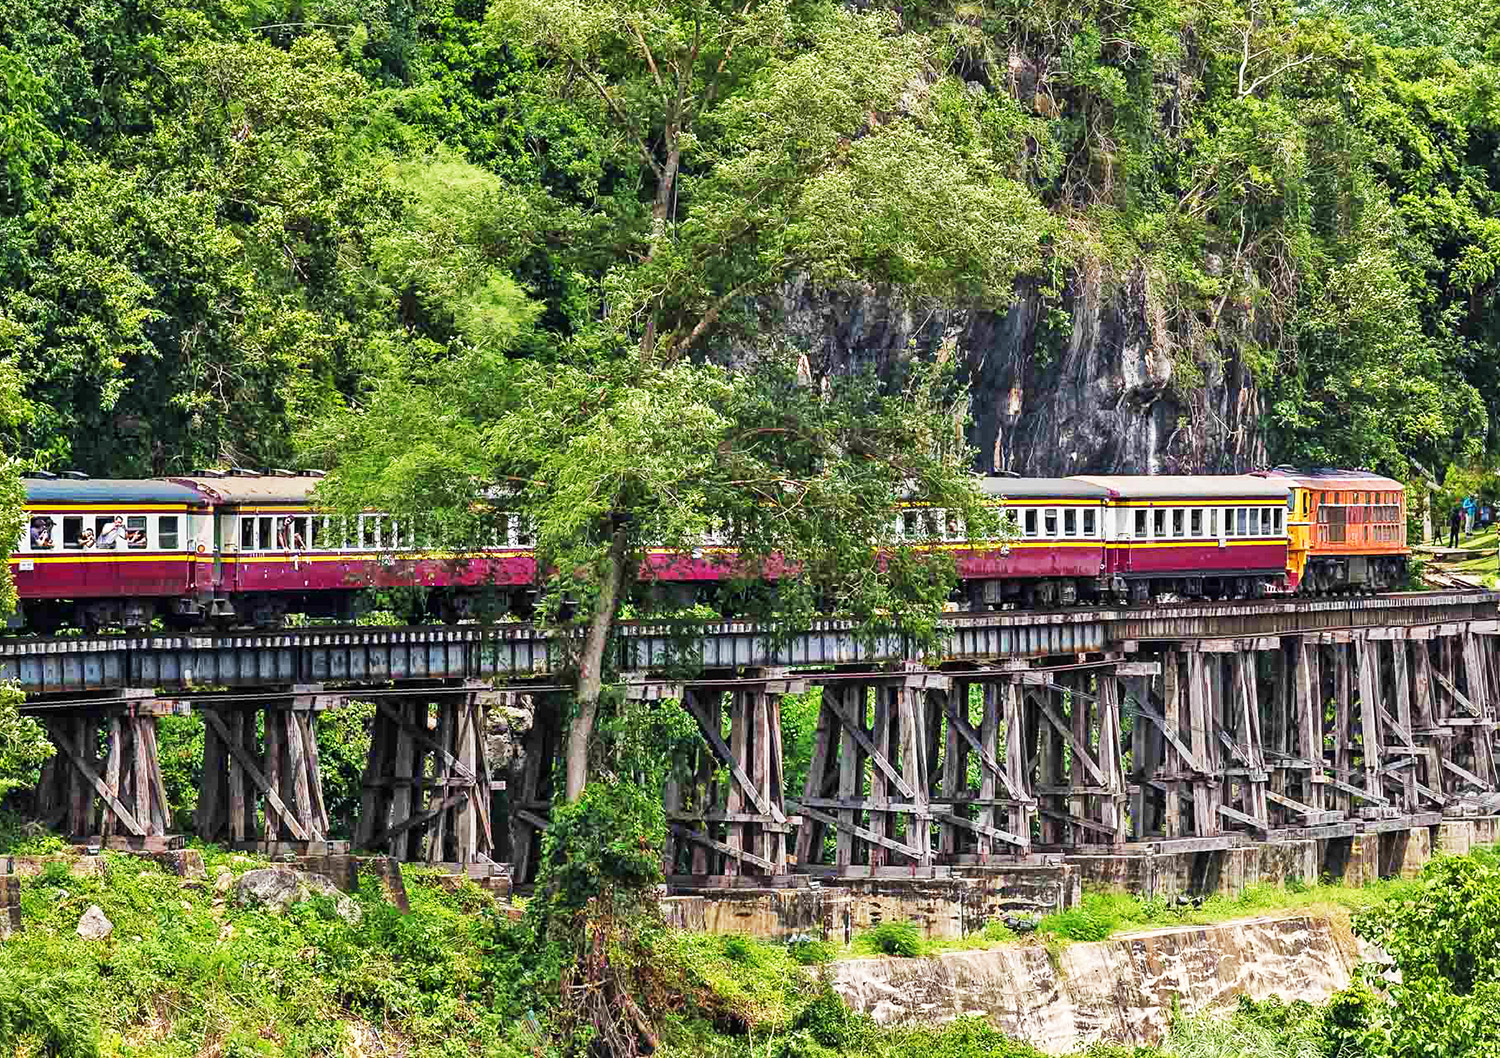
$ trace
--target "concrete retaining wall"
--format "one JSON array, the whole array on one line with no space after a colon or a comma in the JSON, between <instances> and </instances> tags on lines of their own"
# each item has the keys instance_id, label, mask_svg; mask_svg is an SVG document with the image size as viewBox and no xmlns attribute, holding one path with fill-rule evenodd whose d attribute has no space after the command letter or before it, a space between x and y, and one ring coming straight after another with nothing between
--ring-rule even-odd
<instances>
[{"instance_id":1,"label":"concrete retaining wall","mask_svg":"<svg viewBox=\"0 0 1500 1058\"><path fill-rule=\"evenodd\" d=\"M786 889L707 889L695 894L667 897L661 902L669 923L680 928L703 932L742 934L779 941L798 934L843 942L884 921L915 922L929 939L956 939L981 930L990 919L1008 912L1041 915L1076 906L1081 895L1079 871L1067 865L1021 865L1006 867L965 867L944 878L873 878Z\"/></svg>"}]
</instances>

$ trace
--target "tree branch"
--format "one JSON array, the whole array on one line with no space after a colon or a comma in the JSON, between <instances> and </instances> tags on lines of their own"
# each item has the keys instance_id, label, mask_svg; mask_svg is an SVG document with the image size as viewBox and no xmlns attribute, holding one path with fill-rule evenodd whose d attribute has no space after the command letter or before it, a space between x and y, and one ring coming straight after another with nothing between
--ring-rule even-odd
<instances>
[{"instance_id":1,"label":"tree branch","mask_svg":"<svg viewBox=\"0 0 1500 1058\"><path fill-rule=\"evenodd\" d=\"M642 50L650 71L658 88L664 91L665 87L660 73L651 50L637 24L631 22L630 27L636 38Z\"/></svg>"},{"instance_id":2,"label":"tree branch","mask_svg":"<svg viewBox=\"0 0 1500 1058\"><path fill-rule=\"evenodd\" d=\"M738 285L723 295L710 305L688 335L669 344L663 358L665 363L669 365L679 356L692 346L716 320L728 303L754 283L757 279L750 279Z\"/></svg>"},{"instance_id":3,"label":"tree branch","mask_svg":"<svg viewBox=\"0 0 1500 1058\"><path fill-rule=\"evenodd\" d=\"M640 150L642 157L659 179L663 176L662 168L650 151L643 139L636 133L630 131L630 122L628 117L600 81L593 76L591 72L580 63L573 61L572 66L592 85L622 126L622 130L632 137Z\"/></svg>"},{"instance_id":4,"label":"tree branch","mask_svg":"<svg viewBox=\"0 0 1500 1058\"><path fill-rule=\"evenodd\" d=\"M1315 54L1311 54L1285 64L1281 67L1253 81L1247 88L1243 86L1243 71L1241 78L1240 98L1244 98L1254 93L1254 91L1267 82L1287 72L1296 67L1320 57Z\"/></svg>"}]
</instances>

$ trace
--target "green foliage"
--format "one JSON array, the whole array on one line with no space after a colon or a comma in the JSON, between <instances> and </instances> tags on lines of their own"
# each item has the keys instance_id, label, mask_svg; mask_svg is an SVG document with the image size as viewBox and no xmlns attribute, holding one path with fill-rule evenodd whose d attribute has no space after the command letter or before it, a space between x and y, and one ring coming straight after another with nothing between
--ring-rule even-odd
<instances>
[{"instance_id":1,"label":"green foliage","mask_svg":"<svg viewBox=\"0 0 1500 1058\"><path fill-rule=\"evenodd\" d=\"M190 713L184 716L168 716L157 718L158 751L164 785L176 829L193 830L191 817L196 805L202 777L205 722L199 713Z\"/></svg>"},{"instance_id":2,"label":"green foliage","mask_svg":"<svg viewBox=\"0 0 1500 1058\"><path fill-rule=\"evenodd\" d=\"M455 1018L492 1037L498 1030L480 972L484 905L461 893L450 895L414 870L406 878L412 912L404 914L387 904L374 884L352 897L361 914L354 925L344 920L327 898L296 905L281 915L215 903L209 887L187 885L144 860L109 854L84 866L104 865L104 874L72 869L70 857L22 884L23 931L0 945L0 1044L9 1052L88 1056L105 1052L184 1056L254 1044L251 1053L302 1055L342 1053L362 1024L382 1024L410 1055L447 1055ZM86 941L75 934L77 919L90 904L98 904L115 926L107 941ZM207 849L209 871L261 866Z\"/></svg>"},{"instance_id":3,"label":"green foliage","mask_svg":"<svg viewBox=\"0 0 1500 1058\"><path fill-rule=\"evenodd\" d=\"M22 716L17 710L24 700L24 694L12 683L0 683L0 799L12 788L33 784L38 778L40 765L54 754L55 750L40 723L32 717Z\"/></svg>"},{"instance_id":4,"label":"green foliage","mask_svg":"<svg viewBox=\"0 0 1500 1058\"><path fill-rule=\"evenodd\" d=\"M877 954L910 958L921 956L927 949L922 933L916 924L908 922L884 922L858 935L856 942L857 948Z\"/></svg>"},{"instance_id":5,"label":"green foliage","mask_svg":"<svg viewBox=\"0 0 1500 1058\"><path fill-rule=\"evenodd\" d=\"M343 704L319 713L316 722L320 766L325 802L334 831L345 837L357 814L362 792L363 775L369 756L373 720L376 710L374 703L346 699Z\"/></svg>"}]
</instances>

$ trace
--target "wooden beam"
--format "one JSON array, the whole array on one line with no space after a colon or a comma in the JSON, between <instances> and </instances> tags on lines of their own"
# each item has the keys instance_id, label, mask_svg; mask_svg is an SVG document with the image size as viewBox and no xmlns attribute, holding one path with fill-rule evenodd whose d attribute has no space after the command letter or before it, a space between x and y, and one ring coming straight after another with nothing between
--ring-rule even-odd
<instances>
[{"instance_id":1,"label":"wooden beam","mask_svg":"<svg viewBox=\"0 0 1500 1058\"><path fill-rule=\"evenodd\" d=\"M471 783L476 780L476 776L441 744L424 730L412 724L407 723L405 719L385 702L377 699L375 703L378 710L401 730L406 732L415 741L438 753L451 769L461 777L468 779Z\"/></svg>"},{"instance_id":2,"label":"wooden beam","mask_svg":"<svg viewBox=\"0 0 1500 1058\"><path fill-rule=\"evenodd\" d=\"M1219 814L1232 820L1240 822L1260 831L1264 832L1270 830L1266 823L1254 817L1223 805L1218 805L1217 810Z\"/></svg>"},{"instance_id":3,"label":"wooden beam","mask_svg":"<svg viewBox=\"0 0 1500 1058\"><path fill-rule=\"evenodd\" d=\"M53 731L53 738L64 751L75 767L90 783L99 794L110 806L120 820L136 837L146 837L147 831L124 806L113 791L86 762L80 753L62 733L60 727Z\"/></svg>"},{"instance_id":4,"label":"wooden beam","mask_svg":"<svg viewBox=\"0 0 1500 1058\"><path fill-rule=\"evenodd\" d=\"M972 728L965 717L961 715L951 695L944 704L951 728L957 731L979 757L984 766L993 772L1016 801L1027 804L1034 804L1034 801L1023 796L1005 769L1001 768L997 760L983 748L979 735Z\"/></svg>"},{"instance_id":5,"label":"wooden beam","mask_svg":"<svg viewBox=\"0 0 1500 1058\"><path fill-rule=\"evenodd\" d=\"M787 801L785 805L793 811L837 829L846 831L890 850L895 851L914 859L918 858L920 854L917 849L858 825L850 825L840 822L836 817L802 805L798 802Z\"/></svg>"},{"instance_id":6,"label":"wooden beam","mask_svg":"<svg viewBox=\"0 0 1500 1058\"><path fill-rule=\"evenodd\" d=\"M231 737L229 731L215 710L205 708L203 715L215 730L232 756L237 760L256 785L264 792L268 799L281 814L283 820L296 838L303 841L312 840L302 824L283 802L278 792L271 788L268 781L238 739Z\"/></svg>"},{"instance_id":7,"label":"wooden beam","mask_svg":"<svg viewBox=\"0 0 1500 1058\"><path fill-rule=\"evenodd\" d=\"M1477 717L1481 715L1480 709L1471 702L1469 698L1459 691L1455 686L1444 674L1440 668L1431 668L1430 673L1437 681L1456 701L1473 715Z\"/></svg>"},{"instance_id":8,"label":"wooden beam","mask_svg":"<svg viewBox=\"0 0 1500 1058\"><path fill-rule=\"evenodd\" d=\"M1486 791L1493 792L1495 788L1475 774L1444 758L1440 762L1442 767L1478 786Z\"/></svg>"},{"instance_id":9,"label":"wooden beam","mask_svg":"<svg viewBox=\"0 0 1500 1058\"><path fill-rule=\"evenodd\" d=\"M769 860L741 849L734 848L727 844L716 840L703 833L691 829L675 822L671 827L672 832L679 837L696 844L703 845L731 858L757 866L772 874L777 871L777 865Z\"/></svg>"},{"instance_id":10,"label":"wooden beam","mask_svg":"<svg viewBox=\"0 0 1500 1058\"><path fill-rule=\"evenodd\" d=\"M721 733L715 729L693 695L686 695L681 701L697 721L701 731L723 763L729 766L736 781L746 795L761 813L772 815L779 822L785 822L785 814L773 803L762 797L759 788L751 779L723 739Z\"/></svg>"},{"instance_id":11,"label":"wooden beam","mask_svg":"<svg viewBox=\"0 0 1500 1058\"><path fill-rule=\"evenodd\" d=\"M841 706L835 700L828 703L839 722L849 732L871 760L908 800L915 800L915 793L905 780L873 742L861 723L854 723L852 719L845 714Z\"/></svg>"},{"instance_id":12,"label":"wooden beam","mask_svg":"<svg viewBox=\"0 0 1500 1058\"><path fill-rule=\"evenodd\" d=\"M1108 781L1087 747L1081 743L1068 726L1064 724L1048 704L1034 695L1029 697L1043 715L1071 745L1087 769L1100 785L1108 785Z\"/></svg>"},{"instance_id":13,"label":"wooden beam","mask_svg":"<svg viewBox=\"0 0 1500 1058\"><path fill-rule=\"evenodd\" d=\"M412 816L394 825L373 837L368 843L369 847L375 847L384 844L411 829L435 818L448 809L467 801L469 797L468 790L448 796L420 813Z\"/></svg>"},{"instance_id":14,"label":"wooden beam","mask_svg":"<svg viewBox=\"0 0 1500 1058\"><path fill-rule=\"evenodd\" d=\"M933 812L933 818L950 825L955 825L1024 849L1030 847L1030 841L1010 833L948 812Z\"/></svg>"}]
</instances>

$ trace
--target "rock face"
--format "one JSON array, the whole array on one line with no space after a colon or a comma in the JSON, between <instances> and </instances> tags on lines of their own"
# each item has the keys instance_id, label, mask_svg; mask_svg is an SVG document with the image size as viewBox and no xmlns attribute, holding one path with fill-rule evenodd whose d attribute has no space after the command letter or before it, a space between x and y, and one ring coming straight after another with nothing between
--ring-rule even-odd
<instances>
[{"instance_id":1,"label":"rock face","mask_svg":"<svg viewBox=\"0 0 1500 1058\"><path fill-rule=\"evenodd\" d=\"M334 898L338 914L351 923L357 922L361 914L359 907L354 901L340 892L332 880L323 875L275 867L250 870L241 875L234 887L236 904L243 906L259 905L273 911L280 911L295 903L307 900L314 896L326 896Z\"/></svg>"},{"instance_id":2,"label":"rock face","mask_svg":"<svg viewBox=\"0 0 1500 1058\"><path fill-rule=\"evenodd\" d=\"M869 1014L882 1024L939 1023L965 1015L981 1015L1000 1030L1056 1055L1101 1040L1150 1045L1166 1033L1174 1002L1184 1014L1224 1005L1242 993L1258 999L1273 995L1317 1003L1348 984L1358 955L1340 944L1327 920L1303 916L1136 933L1097 943L1072 944L1062 949L1056 964L1042 945L1010 945L986 951L953 952L926 959L865 959L834 963L834 987L853 1008Z\"/></svg>"},{"instance_id":3,"label":"rock face","mask_svg":"<svg viewBox=\"0 0 1500 1058\"><path fill-rule=\"evenodd\" d=\"M1058 298L1044 299L1034 283L1021 286L1015 305L1001 313L915 305L892 293L863 287L830 292L802 280L789 283L766 316L807 354L814 378L872 369L897 377L911 349L932 351L945 333L954 335L967 360L974 424L970 438L979 450L983 470L1045 476L1085 473L1179 473L1240 471L1266 465L1266 442L1258 424L1263 404L1231 327L1224 325L1229 347L1188 350L1188 343L1168 326L1148 277L1139 270L1124 282L1108 284L1093 275L1073 277Z\"/></svg>"},{"instance_id":4,"label":"rock face","mask_svg":"<svg viewBox=\"0 0 1500 1058\"><path fill-rule=\"evenodd\" d=\"M98 905L91 905L80 918L76 931L79 936L87 940L98 940L109 936L113 929L113 925Z\"/></svg>"}]
</instances>

